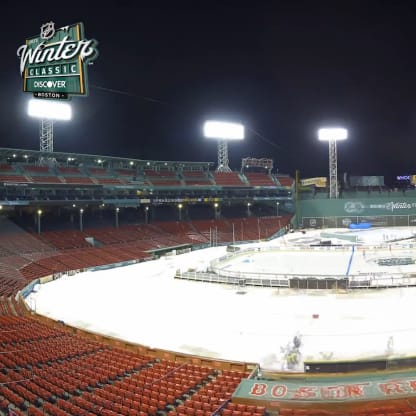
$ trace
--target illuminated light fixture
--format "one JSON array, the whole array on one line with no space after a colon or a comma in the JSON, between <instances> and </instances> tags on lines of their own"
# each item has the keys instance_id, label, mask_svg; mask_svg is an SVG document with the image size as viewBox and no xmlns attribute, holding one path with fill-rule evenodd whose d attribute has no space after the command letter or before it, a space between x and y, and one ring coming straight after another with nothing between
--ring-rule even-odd
<instances>
[{"instance_id":1,"label":"illuminated light fixture","mask_svg":"<svg viewBox=\"0 0 416 416\"><path fill-rule=\"evenodd\" d=\"M203 128L205 137L210 138L228 140L240 140L244 139L244 127L242 124L236 123L217 121L206 121Z\"/></svg>"},{"instance_id":2,"label":"illuminated light fixture","mask_svg":"<svg viewBox=\"0 0 416 416\"><path fill-rule=\"evenodd\" d=\"M335 127L333 128L322 128L318 130L318 139L321 141L333 141L346 140L348 137L348 133L347 129L343 128Z\"/></svg>"},{"instance_id":3,"label":"illuminated light fixture","mask_svg":"<svg viewBox=\"0 0 416 416\"><path fill-rule=\"evenodd\" d=\"M72 116L72 107L68 104L54 101L37 99L31 99L28 103L28 116L42 119L57 120L71 120Z\"/></svg>"},{"instance_id":4,"label":"illuminated light fixture","mask_svg":"<svg viewBox=\"0 0 416 416\"><path fill-rule=\"evenodd\" d=\"M329 146L329 198L334 199L338 198L338 190L337 167L337 141L346 140L348 137L348 133L347 129L339 127L326 127L318 130L318 139L321 141L327 141Z\"/></svg>"},{"instance_id":5,"label":"illuminated light fixture","mask_svg":"<svg viewBox=\"0 0 416 416\"><path fill-rule=\"evenodd\" d=\"M243 140L245 135L245 130L243 124L220 121L209 120L204 123L203 130L204 137L212 139L217 139L218 141L217 156L218 160L216 172L232 172L229 166L228 149L228 141L239 140Z\"/></svg>"}]
</instances>

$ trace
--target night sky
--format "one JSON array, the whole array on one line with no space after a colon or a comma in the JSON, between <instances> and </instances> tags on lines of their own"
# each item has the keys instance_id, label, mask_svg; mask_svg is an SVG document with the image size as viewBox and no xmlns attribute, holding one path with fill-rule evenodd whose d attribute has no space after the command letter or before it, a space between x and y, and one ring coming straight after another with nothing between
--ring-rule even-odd
<instances>
[{"instance_id":1,"label":"night sky","mask_svg":"<svg viewBox=\"0 0 416 416\"><path fill-rule=\"evenodd\" d=\"M100 56L89 69L90 97L73 99L73 121L55 123L55 151L161 160L216 161L216 142L203 138L202 125L207 118L217 118L244 123L247 129L246 141L229 145L230 166L239 170L242 157L271 157L280 172L293 175L298 168L302 177L326 176L328 172L328 145L317 140L316 131L322 125L339 124L349 129L349 141L338 145L338 173L347 172L352 175L383 175L387 179L393 175L416 174L415 152L416 124L416 7L409 1L367 1L363 0L239 2L225 1L203 2L153 2L116 1L109 6L102 2L39 2L1 2L1 77L0 146L39 150L38 122L26 116L26 102L30 97L24 93L16 50L28 37L39 34L41 24L53 20L57 27L83 21L87 38L97 39Z\"/></svg>"}]
</instances>

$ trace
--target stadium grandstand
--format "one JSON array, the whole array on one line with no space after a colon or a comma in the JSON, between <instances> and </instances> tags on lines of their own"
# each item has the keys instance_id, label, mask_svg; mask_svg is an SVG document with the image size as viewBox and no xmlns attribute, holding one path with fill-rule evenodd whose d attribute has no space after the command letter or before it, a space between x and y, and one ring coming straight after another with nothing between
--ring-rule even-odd
<instances>
[{"instance_id":1,"label":"stadium grandstand","mask_svg":"<svg viewBox=\"0 0 416 416\"><path fill-rule=\"evenodd\" d=\"M390 372L382 372L385 361L336 364L326 368L327 373L361 372L352 374L277 374L264 372L257 363L222 360L144 346L70 326L64 322L39 315L25 302L25 297L38 285L71 274L104 266L113 267L155 259L173 250L177 252L221 245L232 247L236 244L270 239L288 232L290 228L344 227L350 223L367 220L386 225L409 225L416 216L411 194L404 202L402 193L375 196L368 192L331 201L317 196L315 190L297 188L295 179L288 175L273 173L269 165L261 167L244 164L240 171L215 172L212 162L186 162L156 161L56 152L52 155L36 151L2 148L0 154L0 412L6 415L55 416L116 416L200 416L331 415L416 416L415 381L409 369L414 362L390 363Z\"/></svg>"}]
</instances>

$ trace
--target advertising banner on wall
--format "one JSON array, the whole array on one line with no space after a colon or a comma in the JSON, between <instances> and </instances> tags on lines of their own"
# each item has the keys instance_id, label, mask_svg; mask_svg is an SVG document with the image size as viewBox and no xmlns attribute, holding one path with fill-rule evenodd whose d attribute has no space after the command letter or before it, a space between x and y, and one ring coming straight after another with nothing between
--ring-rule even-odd
<instances>
[{"instance_id":1,"label":"advertising banner on wall","mask_svg":"<svg viewBox=\"0 0 416 416\"><path fill-rule=\"evenodd\" d=\"M350 186L384 186L384 176L350 176Z\"/></svg>"},{"instance_id":2,"label":"advertising banner on wall","mask_svg":"<svg viewBox=\"0 0 416 416\"><path fill-rule=\"evenodd\" d=\"M313 177L315 178L311 178L301 179L300 184L303 186L314 186L320 188L325 188L327 185L327 178L325 177Z\"/></svg>"}]
</instances>

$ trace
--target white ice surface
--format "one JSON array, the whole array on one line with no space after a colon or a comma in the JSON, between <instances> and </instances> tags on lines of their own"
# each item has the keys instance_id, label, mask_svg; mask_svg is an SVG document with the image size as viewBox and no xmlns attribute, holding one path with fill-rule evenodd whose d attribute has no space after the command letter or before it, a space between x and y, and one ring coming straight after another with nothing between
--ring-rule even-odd
<instances>
[{"instance_id":1,"label":"white ice surface","mask_svg":"<svg viewBox=\"0 0 416 416\"><path fill-rule=\"evenodd\" d=\"M416 302L416 288L368 290L358 290L348 293L312 290L307 292L278 289L246 287L245 294L238 294L238 287L173 279L176 269L194 268L203 270L210 260L225 254L225 247L217 247L119 268L67 276L43 285L27 298L28 305L38 313L78 327L149 346L209 357L260 363L263 367L280 371L284 365L280 348L286 346L297 333L302 336L302 358L310 360L329 358L335 360L371 358L388 356L400 357L416 354L416 323L413 316ZM311 267L319 269L327 268L333 272L345 273L349 255L342 252L337 255L332 254L311 264L306 251L289 252L290 262L285 262L285 267L309 274ZM260 257L240 259L231 267L255 267L279 271L279 262L273 257L260 262ZM306 237L299 232L259 245L282 246L289 250L293 240ZM357 256L355 267L380 270L366 255ZM387 230L368 230L368 242L375 243L377 233L381 241ZM396 236L408 236L409 228L394 231ZM394 245L394 255L401 254L401 249ZM319 232L309 232L305 235L319 237ZM388 267L393 273L401 268ZM414 250L402 249L408 254ZM320 315L317 320L312 315Z\"/></svg>"}]
</instances>

